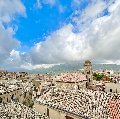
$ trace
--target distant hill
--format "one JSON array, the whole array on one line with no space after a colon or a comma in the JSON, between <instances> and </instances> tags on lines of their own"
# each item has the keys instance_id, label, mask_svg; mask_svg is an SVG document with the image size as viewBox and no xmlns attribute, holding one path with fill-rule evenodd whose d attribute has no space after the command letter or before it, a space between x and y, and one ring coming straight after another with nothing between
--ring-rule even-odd
<instances>
[{"instance_id":1,"label":"distant hill","mask_svg":"<svg viewBox=\"0 0 120 119\"><path fill-rule=\"evenodd\" d=\"M53 67L45 69L44 68L40 69L33 70L30 72L43 73L53 73L53 72L57 73L70 71L74 71L78 70L83 69L83 63L77 62L73 62L71 63L67 63L53 66ZM106 69L111 70L120 71L120 65L112 64L93 64L93 70L105 70Z\"/></svg>"}]
</instances>

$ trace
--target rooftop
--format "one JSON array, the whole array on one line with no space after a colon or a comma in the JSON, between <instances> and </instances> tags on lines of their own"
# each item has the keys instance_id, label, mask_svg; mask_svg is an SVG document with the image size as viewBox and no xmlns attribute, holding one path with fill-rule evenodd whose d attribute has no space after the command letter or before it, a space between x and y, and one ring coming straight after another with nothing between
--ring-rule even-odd
<instances>
[{"instance_id":1,"label":"rooftop","mask_svg":"<svg viewBox=\"0 0 120 119\"><path fill-rule=\"evenodd\" d=\"M37 112L33 109L26 106L18 102L12 102L8 103L0 104L0 119L49 119L49 118Z\"/></svg>"},{"instance_id":2,"label":"rooftop","mask_svg":"<svg viewBox=\"0 0 120 119\"><path fill-rule=\"evenodd\" d=\"M89 117L91 119L108 119L108 117L110 117L111 112L109 112L109 108L110 108L108 105L108 101L114 97L114 95L118 95L117 96L120 101L120 96L119 94L109 93L102 92L89 90L80 90L74 91L76 90L70 90L54 89L54 92L51 90L45 94L36 99L36 101L42 104L48 105L49 106L53 108L62 110L66 112L69 112L73 114L77 115L81 117ZM119 106L120 108L120 104L119 102Z\"/></svg>"}]
</instances>

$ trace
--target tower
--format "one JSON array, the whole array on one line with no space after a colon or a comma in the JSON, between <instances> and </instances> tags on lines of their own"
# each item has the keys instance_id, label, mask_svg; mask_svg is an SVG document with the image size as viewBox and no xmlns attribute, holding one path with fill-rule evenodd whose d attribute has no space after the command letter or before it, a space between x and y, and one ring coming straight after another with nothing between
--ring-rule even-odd
<instances>
[{"instance_id":1,"label":"tower","mask_svg":"<svg viewBox=\"0 0 120 119\"><path fill-rule=\"evenodd\" d=\"M86 87L88 88L92 83L93 78L92 77L92 65L90 61L88 60L86 60L84 64L84 73L87 79Z\"/></svg>"}]
</instances>

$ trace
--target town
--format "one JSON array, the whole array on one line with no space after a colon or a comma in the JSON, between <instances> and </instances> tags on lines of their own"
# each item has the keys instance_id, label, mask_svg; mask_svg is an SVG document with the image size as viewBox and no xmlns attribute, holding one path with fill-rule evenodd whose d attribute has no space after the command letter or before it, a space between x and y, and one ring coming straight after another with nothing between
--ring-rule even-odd
<instances>
[{"instance_id":1,"label":"town","mask_svg":"<svg viewBox=\"0 0 120 119\"><path fill-rule=\"evenodd\" d=\"M107 70L107 69L103 71L93 70L91 61L86 60L83 65L83 70L74 72L65 72L57 74L52 74L48 73L44 74L31 73L27 72L14 72L0 71L0 119L120 119L120 72L116 72L111 70Z\"/></svg>"}]
</instances>

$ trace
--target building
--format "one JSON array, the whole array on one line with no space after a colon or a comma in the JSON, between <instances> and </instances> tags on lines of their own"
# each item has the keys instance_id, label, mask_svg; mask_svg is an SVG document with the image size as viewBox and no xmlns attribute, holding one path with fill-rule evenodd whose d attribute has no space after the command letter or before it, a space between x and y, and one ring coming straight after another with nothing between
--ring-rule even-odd
<instances>
[{"instance_id":1,"label":"building","mask_svg":"<svg viewBox=\"0 0 120 119\"><path fill-rule=\"evenodd\" d=\"M88 60L86 60L84 64L84 73L87 79L86 88L91 88L91 87L93 83L93 79L92 66L91 62Z\"/></svg>"},{"instance_id":2,"label":"building","mask_svg":"<svg viewBox=\"0 0 120 119\"><path fill-rule=\"evenodd\" d=\"M71 89L71 90L75 89L78 90L82 88L83 89L87 86L85 85L87 81L86 76L80 72L78 71L76 72L70 72L62 73L56 76L55 77L55 86L58 88L67 89Z\"/></svg>"},{"instance_id":3,"label":"building","mask_svg":"<svg viewBox=\"0 0 120 119\"><path fill-rule=\"evenodd\" d=\"M78 90L71 90L59 89L55 88L54 91L52 89L47 92L43 95L39 96L41 97L36 98L34 107L36 111L40 112L40 113L45 115L51 118L52 119L108 119L111 117L111 113L115 118L110 118L113 119L118 119L117 116L119 116L120 118L119 112L118 112L109 111L113 109L113 107L109 106L112 104L112 100L116 101L114 100L118 101L118 106L114 108L118 111L120 106L119 99L119 97L120 95L115 93L107 93L100 91L87 90L82 89ZM116 103L112 105L115 106L116 106ZM113 98L116 97L116 99ZM117 113L116 115L114 114Z\"/></svg>"}]
</instances>

